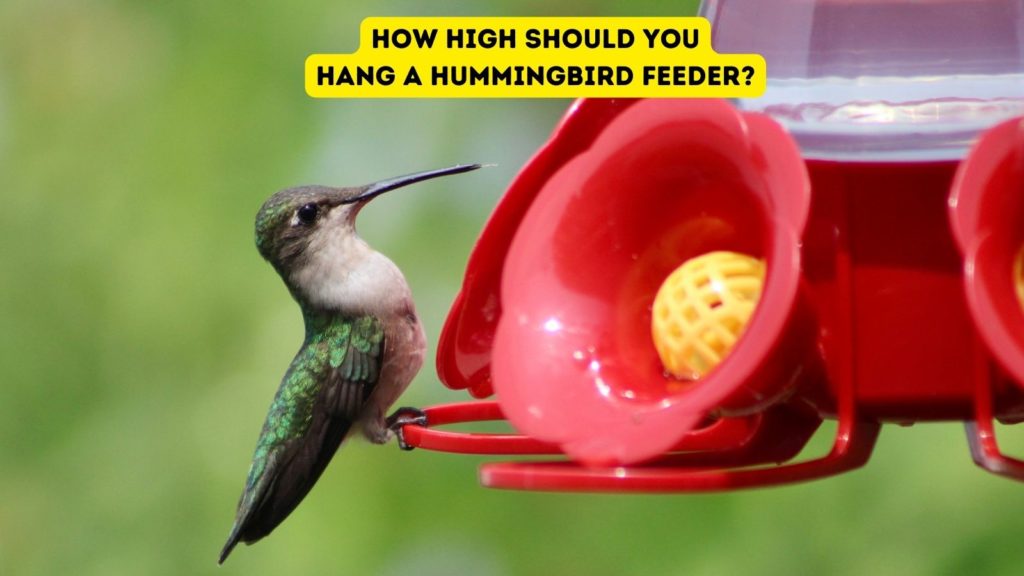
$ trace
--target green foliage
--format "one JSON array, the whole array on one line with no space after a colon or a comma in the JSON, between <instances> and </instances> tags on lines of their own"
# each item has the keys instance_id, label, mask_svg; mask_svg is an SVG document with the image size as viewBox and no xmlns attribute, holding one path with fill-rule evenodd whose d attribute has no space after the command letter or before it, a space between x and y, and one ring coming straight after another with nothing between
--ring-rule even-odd
<instances>
[{"instance_id":1,"label":"green foliage","mask_svg":"<svg viewBox=\"0 0 1024 576\"><path fill-rule=\"evenodd\" d=\"M313 101L303 93L301 63L310 52L355 50L360 18L372 15L676 15L693 13L695 3L505 0L473 5L349 2L265 3L8 0L0 4L0 263L0 574L410 574L898 574L1019 573L1024 487L977 472L956 424L887 430L866 470L815 484L735 494L643 497L529 494L484 490L475 483L476 458L356 444L345 447L303 505L271 537L254 547L237 550L224 568L215 566L268 404L303 335L302 318L274 271L260 259L253 245L253 217L266 196L281 188L306 183L346 185L462 162L494 162L498 167L418 185L377 199L359 218L362 235L396 261L409 278L432 343L457 289L472 242L507 182L548 135L567 101ZM401 402L417 406L466 398L439 385L429 364Z\"/></svg>"}]
</instances>

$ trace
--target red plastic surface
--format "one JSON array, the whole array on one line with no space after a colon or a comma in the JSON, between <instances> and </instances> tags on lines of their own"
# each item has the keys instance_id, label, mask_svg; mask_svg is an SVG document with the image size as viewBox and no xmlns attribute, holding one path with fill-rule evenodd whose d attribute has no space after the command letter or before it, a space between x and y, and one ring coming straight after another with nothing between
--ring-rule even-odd
<instances>
[{"instance_id":1,"label":"red plastic surface","mask_svg":"<svg viewBox=\"0 0 1024 576\"><path fill-rule=\"evenodd\" d=\"M469 257L461 291L457 294L440 336L437 358L437 371L442 382L452 389L467 389L476 398L484 398L493 394L490 377L490 356L496 326L502 311L498 290L506 253L520 221L542 185L562 164L587 148L606 123L632 104L636 100L609 99L575 101L549 140L522 169L501 199L486 224Z\"/></svg>"},{"instance_id":2,"label":"red plastic surface","mask_svg":"<svg viewBox=\"0 0 1024 576\"><path fill-rule=\"evenodd\" d=\"M1005 455L999 447L996 436L993 405L993 389L985 384L987 374L981 374L977 381L975 403L975 418L965 424L970 451L975 463L992 473L1018 480L1024 480L1024 461ZM985 357L986 351L979 346L978 351L979 356Z\"/></svg>"},{"instance_id":3,"label":"red plastic surface","mask_svg":"<svg viewBox=\"0 0 1024 576\"><path fill-rule=\"evenodd\" d=\"M740 453L757 453L743 457L744 462L756 457L766 458L770 461L788 459L805 444L822 420L805 410L799 411L789 408L738 418L722 418L707 422L686 435L670 449L674 452L686 452L688 458L694 453L730 454L730 458L737 458ZM403 428L404 439L409 446L437 451L470 454L562 454L557 446L517 434L502 434L438 430L437 427L457 424L505 420L504 416L498 403L493 401L477 401L434 406L425 409L430 427L408 425ZM766 438L772 439L772 446L761 445Z\"/></svg>"},{"instance_id":4,"label":"red plastic surface","mask_svg":"<svg viewBox=\"0 0 1024 576\"><path fill-rule=\"evenodd\" d=\"M791 324L811 322L809 316L794 317L800 282L799 241L809 208L808 180L795 143L775 123L754 115L742 115L724 101L682 101L644 100L616 116L586 151L566 163L546 182L523 219L506 256L501 287L502 312L492 350L493 386L510 421L525 434L558 444L574 459L591 464L629 464L661 455L714 410L744 413L766 406L785 393L814 347L811 338L796 342ZM760 303L728 360L697 383L682 383L667 375L650 340L651 304L661 282L683 261L715 250L729 250L766 259L767 274Z\"/></svg>"},{"instance_id":5,"label":"red plastic surface","mask_svg":"<svg viewBox=\"0 0 1024 576\"><path fill-rule=\"evenodd\" d=\"M403 429L403 438L409 446L437 451L470 454L560 454L560 450L555 446L526 436L515 434L467 433L439 430L434 427L460 423L505 420L497 402L479 401L436 406L425 409L430 428L407 424Z\"/></svg>"},{"instance_id":6,"label":"red plastic surface","mask_svg":"<svg viewBox=\"0 0 1024 576\"><path fill-rule=\"evenodd\" d=\"M1018 383L1024 384L1024 312L1015 292L1015 283L1012 277L1013 260L1024 246L1024 120L1018 119L1003 123L990 130L981 138L970 156L962 165L949 199L949 214L960 249L964 256L963 283L969 306L979 333L1001 366L1011 374Z\"/></svg>"},{"instance_id":7,"label":"red plastic surface","mask_svg":"<svg viewBox=\"0 0 1024 576\"><path fill-rule=\"evenodd\" d=\"M570 462L510 462L484 464L480 472L480 481L486 487L522 490L622 492L709 492L793 483L823 478L861 467L868 460L879 430L879 424L861 425L857 435L843 437L828 456L808 462L761 468L687 466L670 459L663 463L658 461L646 466L624 467L586 467Z\"/></svg>"},{"instance_id":8,"label":"red plastic surface","mask_svg":"<svg viewBox=\"0 0 1024 576\"><path fill-rule=\"evenodd\" d=\"M967 419L972 454L983 468L1024 479L1024 463L1000 454L991 421L1024 419L1024 317L1010 278L1013 257L1024 242L1024 121L1018 119L990 129L963 162L857 164L799 160L791 141L766 117L737 113L718 101L577 101L551 139L521 172L487 224L471 257L462 290L445 325L437 360L443 382L482 398L497 389L501 409L519 430L567 453L576 462L487 464L480 479L493 487L568 490L713 490L805 480L851 469L866 462L882 422ZM721 366L695 385L676 387L659 373L645 314L660 278L689 255L723 247L766 257L769 270L763 299L741 341ZM796 452L778 446L802 445L802 432L776 423L798 419L790 409L840 420L833 451L821 460L750 469L751 465L790 459ZM694 428L710 416L764 415L749 440L665 456L704 430Z\"/></svg>"}]
</instances>

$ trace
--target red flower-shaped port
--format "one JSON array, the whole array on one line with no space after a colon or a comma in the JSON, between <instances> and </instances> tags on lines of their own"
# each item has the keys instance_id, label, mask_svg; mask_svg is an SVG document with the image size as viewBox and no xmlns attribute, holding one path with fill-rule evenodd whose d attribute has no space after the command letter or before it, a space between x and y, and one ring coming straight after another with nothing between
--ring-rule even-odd
<instances>
[{"instance_id":1,"label":"red flower-shaped port","mask_svg":"<svg viewBox=\"0 0 1024 576\"><path fill-rule=\"evenodd\" d=\"M800 240L807 218L810 197L807 176L795 144L777 124L762 115L740 113L725 102L701 100L648 100L644 101L581 101L574 106L551 140L522 171L492 216L471 258L463 287L443 331L437 366L445 384L485 397L494 388L503 412L520 432L559 445L568 456L587 464L628 464L665 454L709 415L737 415L761 410L786 394L814 360L813 318L801 302ZM731 250L766 260L767 273L760 301L746 329L726 360L706 377L690 384L666 376L650 336L650 307L660 283L686 259L717 250Z\"/></svg>"},{"instance_id":2,"label":"red flower-shaped port","mask_svg":"<svg viewBox=\"0 0 1024 576\"><path fill-rule=\"evenodd\" d=\"M494 336L501 313L499 290L504 261L516 229L545 182L566 162L588 148L594 139L613 118L633 104L637 100L604 99L600 100L577 100L570 108L547 142L521 170L499 202L483 230L469 258L462 287L455 299L440 336L436 367L441 381L452 389L467 389L474 397L485 398L494 394L491 382L490 361Z\"/></svg>"},{"instance_id":3,"label":"red flower-shaped port","mask_svg":"<svg viewBox=\"0 0 1024 576\"><path fill-rule=\"evenodd\" d=\"M1023 256L1024 244L1024 118L1017 118L1000 124L985 132L959 167L949 198L950 219L955 238L964 258L964 283L968 306L979 334L998 362L1018 384L1024 385L1024 313L1016 288L1021 281L1018 259Z\"/></svg>"}]
</instances>

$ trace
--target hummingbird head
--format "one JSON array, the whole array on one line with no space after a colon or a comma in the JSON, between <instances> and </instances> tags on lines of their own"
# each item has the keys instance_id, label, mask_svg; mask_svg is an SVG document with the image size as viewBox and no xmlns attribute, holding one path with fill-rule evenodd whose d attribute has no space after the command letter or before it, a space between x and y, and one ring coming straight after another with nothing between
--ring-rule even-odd
<instances>
[{"instance_id":1,"label":"hummingbird head","mask_svg":"<svg viewBox=\"0 0 1024 576\"><path fill-rule=\"evenodd\" d=\"M481 166L472 164L416 173L357 187L336 188L323 186L302 186L279 191L266 200L257 214L255 225L256 245L262 257L272 264L291 286L294 282L289 281L297 270L310 267L323 268L329 265L343 266L346 253L355 237L355 219L362 207L375 197L385 192L428 179L475 170Z\"/></svg>"}]
</instances>

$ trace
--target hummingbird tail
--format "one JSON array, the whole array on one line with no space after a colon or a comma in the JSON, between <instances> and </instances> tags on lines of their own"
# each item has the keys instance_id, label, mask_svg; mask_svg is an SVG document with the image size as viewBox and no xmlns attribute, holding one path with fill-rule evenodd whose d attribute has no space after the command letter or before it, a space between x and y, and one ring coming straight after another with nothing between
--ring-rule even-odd
<instances>
[{"instance_id":1,"label":"hummingbird tail","mask_svg":"<svg viewBox=\"0 0 1024 576\"><path fill-rule=\"evenodd\" d=\"M231 532L220 554L218 561L218 565L222 565L236 545L237 545L240 540L240 524L236 523Z\"/></svg>"}]
</instances>

